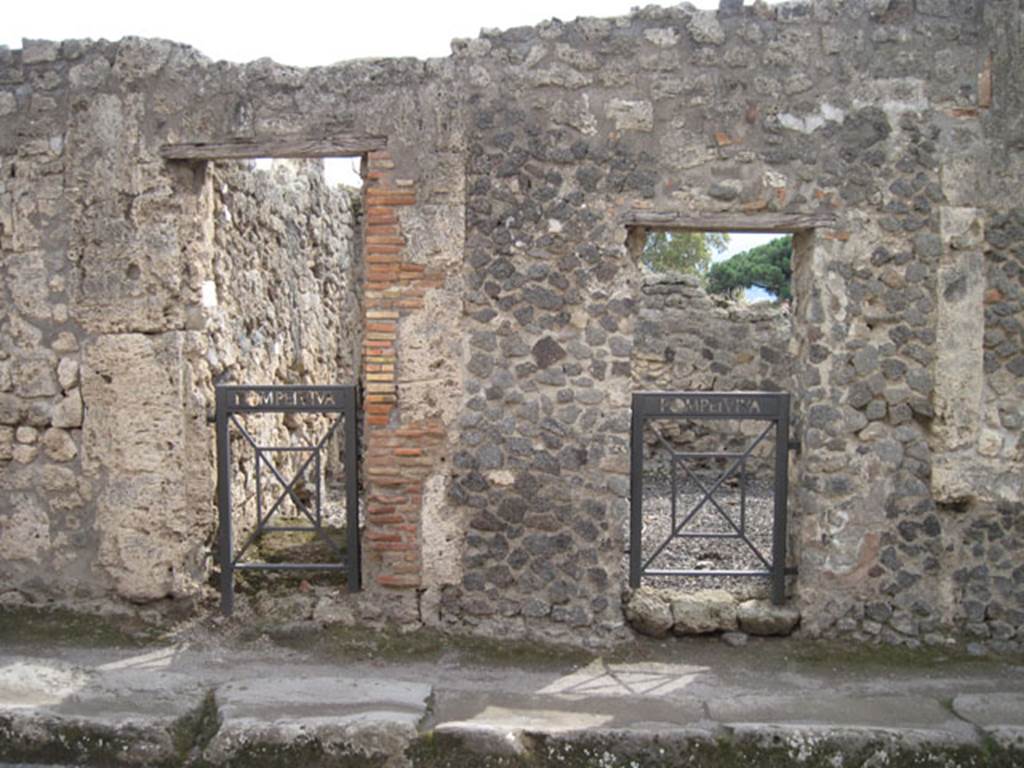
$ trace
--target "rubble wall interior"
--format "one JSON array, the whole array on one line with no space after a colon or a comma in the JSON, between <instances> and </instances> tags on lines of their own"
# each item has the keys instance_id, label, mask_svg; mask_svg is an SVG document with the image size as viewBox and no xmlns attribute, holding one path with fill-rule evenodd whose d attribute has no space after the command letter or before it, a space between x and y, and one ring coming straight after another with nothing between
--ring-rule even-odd
<instances>
[{"instance_id":1,"label":"rubble wall interior","mask_svg":"<svg viewBox=\"0 0 1024 768\"><path fill-rule=\"evenodd\" d=\"M751 303L708 294L697 277L670 273L654 273L646 271L642 274L632 357L633 388L637 390L756 391L789 391L792 387L793 364L790 347L792 333L788 307L767 301Z\"/></svg>"},{"instance_id":2,"label":"rubble wall interior","mask_svg":"<svg viewBox=\"0 0 1024 768\"><path fill-rule=\"evenodd\" d=\"M5 578L81 595L130 595L139 600L188 593L206 553L210 482L200 481L210 465L204 386L208 332L201 294L212 243L210 187L197 164L162 160L162 143L338 133L385 136L388 150L368 160L366 267L362 331L365 388L368 594L363 617L432 623L502 636L533 634L590 643L622 637L622 524L628 509L630 396L645 346L641 273L626 244L637 216L742 221L735 229L786 229L780 215L816 216L827 223L797 233L791 344L795 434L804 448L793 464L791 508L798 576L792 588L809 634L843 633L914 644L964 630L1001 644L1021 642L1020 504L1019 181L1023 174L1021 0L838 2L775 5L647 8L622 18L548 22L455 42L448 60L361 61L304 71L263 61L243 66L210 62L188 48L158 41L26 43L20 51L0 51L0 218L4 298L0 398ZM76 386L84 403L83 429L75 428Z\"/></svg>"},{"instance_id":3,"label":"rubble wall interior","mask_svg":"<svg viewBox=\"0 0 1024 768\"><path fill-rule=\"evenodd\" d=\"M794 343L789 303L749 302L708 294L697 276L642 270L637 306L631 369L633 391L794 392ZM686 533L713 532L732 535L736 524L759 553L770 559L775 473L773 430L759 440L766 423L754 420L668 418L648 420L643 429L642 553L644 563L672 531L671 504L676 503L676 523ZM741 539L689 538L670 541L650 565L653 569L760 570L765 565ZM768 579L706 576L686 578L651 577L642 581L652 586L688 592L701 589L724 589L741 596L768 597ZM733 464L736 455L750 451L713 494L716 505L704 502L700 484L709 490ZM733 452L733 458L712 458L721 452ZM790 563L795 562L790 544Z\"/></svg>"},{"instance_id":4,"label":"rubble wall interior","mask_svg":"<svg viewBox=\"0 0 1024 768\"><path fill-rule=\"evenodd\" d=\"M744 391L793 392L792 334L789 305L763 301L752 303L707 294L696 276L642 271L631 365L634 391ZM743 451L763 428L752 422L691 420L657 421L644 437L647 453L665 462L664 447L675 451ZM755 474L772 473L769 443L752 452L752 461L758 465Z\"/></svg>"},{"instance_id":5,"label":"rubble wall interior","mask_svg":"<svg viewBox=\"0 0 1024 768\"><path fill-rule=\"evenodd\" d=\"M213 199L213 245L205 289L206 329L210 336L210 375L212 380L266 384L323 384L350 383L358 377L360 311L353 273L359 264L359 241L353 200L358 200L359 191L328 186L319 161L275 161L269 170L250 169L246 163L212 163L210 177Z\"/></svg>"},{"instance_id":6,"label":"rubble wall interior","mask_svg":"<svg viewBox=\"0 0 1024 768\"><path fill-rule=\"evenodd\" d=\"M361 256L355 207L360 191L331 186L325 181L321 160L275 160L266 171L244 161L211 163L207 171L213 237L202 270L201 300L208 345L203 359L196 362L198 385L208 400L216 383L257 384L352 384L358 382L361 309L357 292ZM244 427L263 446L308 445L317 443L335 421L331 416L270 414L239 417ZM231 429L234 531L237 547L255 523L255 482L253 450L237 429ZM324 508L336 525L342 511L341 496L343 431L338 431L324 453ZM289 481L310 456L306 453L271 453L275 466ZM263 488L269 508L283 488L264 469ZM288 501L281 508L281 515L307 524ZM306 469L300 489L307 487L313 471Z\"/></svg>"}]
</instances>

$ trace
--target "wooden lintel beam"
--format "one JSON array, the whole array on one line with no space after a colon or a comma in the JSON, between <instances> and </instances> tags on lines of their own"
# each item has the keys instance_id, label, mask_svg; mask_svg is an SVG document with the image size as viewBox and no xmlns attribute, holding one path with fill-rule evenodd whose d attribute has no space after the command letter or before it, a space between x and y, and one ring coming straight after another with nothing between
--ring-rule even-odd
<instances>
[{"instance_id":1,"label":"wooden lintel beam","mask_svg":"<svg viewBox=\"0 0 1024 768\"><path fill-rule=\"evenodd\" d=\"M819 228L833 228L837 226L837 219L832 213L712 213L702 214L658 211L629 211L620 218L624 225L642 227L655 230L674 229L707 232L757 232L772 233L799 232Z\"/></svg>"},{"instance_id":2,"label":"wooden lintel beam","mask_svg":"<svg viewBox=\"0 0 1024 768\"><path fill-rule=\"evenodd\" d=\"M237 138L221 141L175 143L161 145L160 155L167 160L220 160L262 158L314 158L356 156L386 148L388 138L381 136L346 134L318 138L296 137L266 138Z\"/></svg>"}]
</instances>

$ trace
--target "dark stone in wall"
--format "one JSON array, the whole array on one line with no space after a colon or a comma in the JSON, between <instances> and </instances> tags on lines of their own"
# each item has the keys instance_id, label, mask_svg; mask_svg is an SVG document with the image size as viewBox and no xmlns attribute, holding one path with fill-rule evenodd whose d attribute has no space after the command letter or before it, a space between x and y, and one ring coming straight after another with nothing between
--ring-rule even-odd
<instances>
[{"instance_id":1,"label":"dark stone in wall","mask_svg":"<svg viewBox=\"0 0 1024 768\"><path fill-rule=\"evenodd\" d=\"M563 347L550 337L546 336L535 343L532 349L532 354L535 362L538 368L543 369L547 368L553 364L566 357L566 352Z\"/></svg>"}]
</instances>

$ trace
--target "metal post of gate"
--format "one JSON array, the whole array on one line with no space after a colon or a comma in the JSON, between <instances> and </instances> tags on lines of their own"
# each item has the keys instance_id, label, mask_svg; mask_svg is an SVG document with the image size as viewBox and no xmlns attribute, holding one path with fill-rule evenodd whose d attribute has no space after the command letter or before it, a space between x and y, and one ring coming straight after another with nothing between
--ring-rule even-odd
<instances>
[{"instance_id":1,"label":"metal post of gate","mask_svg":"<svg viewBox=\"0 0 1024 768\"><path fill-rule=\"evenodd\" d=\"M669 577L736 576L767 578L773 603L783 604L785 599L786 576L797 572L786 567L788 490L788 453L793 446L789 438L791 399L787 392L734 392L676 391L634 393L632 398L629 575L630 588L638 588L644 576ZM672 524L669 536L645 556L642 552L644 431L659 421L679 421L697 419L752 421L767 423L743 452L678 452L667 446L672 458ZM775 432L774 484L771 560L755 546L746 533L745 463L759 444L769 445L772 428ZM651 568L652 563L674 540L684 538L735 538L745 543L763 565L763 569L728 569L720 570ZM729 459L730 464L708 488L691 475L703 494L701 499L680 522L676 521L675 504L677 488L675 477L675 462L695 458ZM715 507L734 532L688 531L683 530L706 503ZM740 524L736 524L713 497L722 485L738 473L740 478Z\"/></svg>"},{"instance_id":2,"label":"metal post of gate","mask_svg":"<svg viewBox=\"0 0 1024 768\"><path fill-rule=\"evenodd\" d=\"M354 387L346 391L344 402L345 434L344 460L346 488L347 580L347 586L350 593L359 591L361 587L361 561L359 527L359 454L358 415L359 409L358 390Z\"/></svg>"},{"instance_id":3,"label":"metal post of gate","mask_svg":"<svg viewBox=\"0 0 1024 768\"><path fill-rule=\"evenodd\" d=\"M775 427L775 472L773 538L771 578L771 598L774 605L782 605L785 601L786 554L788 482L790 396L784 392L778 398L778 415Z\"/></svg>"},{"instance_id":4,"label":"metal post of gate","mask_svg":"<svg viewBox=\"0 0 1024 768\"><path fill-rule=\"evenodd\" d=\"M217 388L215 406L217 470L217 503L219 519L219 548L218 557L220 564L221 611L226 616L231 616L233 609L233 547L232 528L230 456L230 441L228 431L227 391Z\"/></svg>"},{"instance_id":5,"label":"metal post of gate","mask_svg":"<svg viewBox=\"0 0 1024 768\"><path fill-rule=\"evenodd\" d=\"M645 399L635 394L632 398L631 419L630 464L631 479L630 500L629 586L634 589L639 588L642 574L642 529L643 519L642 514L643 484L643 430L645 418L644 411Z\"/></svg>"},{"instance_id":6,"label":"metal post of gate","mask_svg":"<svg viewBox=\"0 0 1024 768\"><path fill-rule=\"evenodd\" d=\"M349 592L361 589L359 525L359 479L358 394L354 385L218 385L216 392L216 442L218 466L217 504L220 528L218 537L222 612L230 616L234 608L234 571L309 570L339 571L346 573ZM256 413L298 413L335 414L327 433L309 445L289 446L263 446L240 422L237 416ZM346 486L347 557L324 530L322 504L321 451L325 450L340 424L345 424L344 459ZM256 471L256 525L239 548L239 552L234 552L231 485L232 475L229 425L233 426L254 452ZM241 560L246 552L263 534L284 531L314 533L341 562L254 562ZM268 454L275 451L303 452L309 455L289 482L277 469ZM291 499L297 510L308 518L309 526L275 526L270 520L286 499ZM297 497L296 484L310 465L316 474L312 509ZM267 467L282 489L268 511L264 509L261 467Z\"/></svg>"}]
</instances>

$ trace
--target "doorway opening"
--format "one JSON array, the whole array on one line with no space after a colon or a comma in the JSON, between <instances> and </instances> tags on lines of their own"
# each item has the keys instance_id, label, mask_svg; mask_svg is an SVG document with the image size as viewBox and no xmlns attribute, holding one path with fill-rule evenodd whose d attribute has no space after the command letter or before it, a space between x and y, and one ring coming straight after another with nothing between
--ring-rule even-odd
<instances>
[{"instance_id":1,"label":"doorway opening","mask_svg":"<svg viewBox=\"0 0 1024 768\"><path fill-rule=\"evenodd\" d=\"M261 598L302 590L314 600L337 594L339 586L359 587L359 527L357 420L362 341L362 203L365 157L387 144L382 137L344 136L323 139L290 138L167 145L160 150L166 160L190 162L194 175L199 219L206 221L192 257L193 285L198 289L192 324L199 341L193 363L197 389L205 393L210 406L228 392L242 392L270 400L227 415L232 424L218 424L218 453L229 458L219 470L220 496L229 500L214 550L223 577L237 570L236 591ZM340 391L351 394L351 402L325 404L319 400Z\"/></svg>"},{"instance_id":2,"label":"doorway opening","mask_svg":"<svg viewBox=\"0 0 1024 768\"><path fill-rule=\"evenodd\" d=\"M799 338L794 320L796 304L794 270L799 270L802 252L810 248L810 233L635 226L630 232L629 245L640 270L632 369L635 456L633 486L642 490L633 500L629 551L639 547L641 556L632 562L632 581L638 581L637 564L643 565L643 584L691 592L706 589L725 589L740 599L771 597L771 573L788 566L788 480L778 481L789 462L788 395L797 391ZM741 418L727 412L699 413L688 406L703 402L712 409L738 403L773 404L786 397L787 421ZM637 397L657 403L656 395L668 395L667 404L688 404L681 412L648 409L638 418ZM777 599L781 582L776 578Z\"/></svg>"},{"instance_id":3,"label":"doorway opening","mask_svg":"<svg viewBox=\"0 0 1024 768\"><path fill-rule=\"evenodd\" d=\"M215 384L270 387L285 393L289 388L350 386L358 382L361 315L356 273L360 263L359 189L329 180L328 169L343 174L351 168L351 159L337 159L329 164L318 158L255 158L210 162L207 169L212 187L212 284L217 306L207 308L208 361ZM228 431L230 467L220 469L232 488L230 525L235 531L234 556L239 590L264 593L302 588L335 588L351 577L348 570L340 567L349 549L347 475L354 464L346 461L343 436L356 426L350 413L342 429L332 429L332 412L294 410L233 415L238 424ZM326 440L322 451L309 450ZM280 503L260 503L281 497Z\"/></svg>"}]
</instances>

